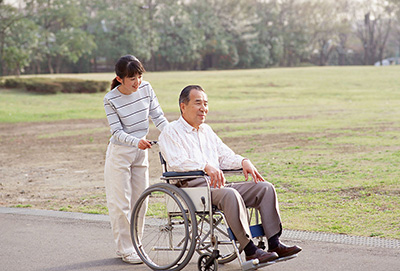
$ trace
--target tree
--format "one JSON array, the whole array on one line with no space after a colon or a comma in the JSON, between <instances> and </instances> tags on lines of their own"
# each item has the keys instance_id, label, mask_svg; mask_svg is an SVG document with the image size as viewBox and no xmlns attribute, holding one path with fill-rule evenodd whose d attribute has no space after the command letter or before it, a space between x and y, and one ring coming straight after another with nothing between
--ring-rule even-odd
<instances>
[{"instance_id":1,"label":"tree","mask_svg":"<svg viewBox=\"0 0 400 271\"><path fill-rule=\"evenodd\" d=\"M37 29L39 28L31 21L24 18L17 21L10 26L10 31L11 35L7 35L5 38L5 43L6 45L4 51L4 61L9 71L19 76L25 67L29 66L33 58L34 48L38 46Z\"/></svg>"},{"instance_id":2,"label":"tree","mask_svg":"<svg viewBox=\"0 0 400 271\"><path fill-rule=\"evenodd\" d=\"M400 0L392 0L390 1L393 5L394 19L391 36L390 39L392 46L392 55L394 55L398 58L400 58ZM397 64L400 64L400 59L397 59Z\"/></svg>"},{"instance_id":3,"label":"tree","mask_svg":"<svg viewBox=\"0 0 400 271\"><path fill-rule=\"evenodd\" d=\"M363 16L363 20L359 18L356 23L356 34L363 46L364 54L364 65L372 65L378 60L382 60L384 52L391 28L393 13L393 7L390 2L381 3L380 1L369 1L364 3L360 13L355 12L355 16Z\"/></svg>"},{"instance_id":4,"label":"tree","mask_svg":"<svg viewBox=\"0 0 400 271\"><path fill-rule=\"evenodd\" d=\"M350 5L350 0L339 0L335 2L336 6L336 12L337 22L335 30L336 42L335 49L338 59L336 64L340 65L344 65L348 64L347 56L348 48L348 42L352 35L351 17L349 13Z\"/></svg>"},{"instance_id":5,"label":"tree","mask_svg":"<svg viewBox=\"0 0 400 271\"><path fill-rule=\"evenodd\" d=\"M61 68L64 61L69 61L75 64L82 55L90 53L96 46L91 35L81 29L87 18L81 14L82 12L78 0L62 1L64 0L28 0L26 9L31 11L31 17L39 26L39 36L42 46L39 50L47 60L48 69L50 73L57 73L61 72Z\"/></svg>"},{"instance_id":6,"label":"tree","mask_svg":"<svg viewBox=\"0 0 400 271\"><path fill-rule=\"evenodd\" d=\"M227 0L223 1L217 0L192 0L186 4L188 12L197 29L202 31L204 38L204 42L200 49L202 61L201 69L218 68L231 68L237 66L240 60L239 49L243 53L247 53L251 42L251 36L253 29L251 23L253 18L251 4L244 0Z\"/></svg>"},{"instance_id":7,"label":"tree","mask_svg":"<svg viewBox=\"0 0 400 271\"><path fill-rule=\"evenodd\" d=\"M283 33L279 30L281 29L280 14L280 6L277 1L261 1L257 0L255 4L255 11L257 18L257 20L254 25L257 35L257 39L255 45L259 47L258 51L261 52L253 57L258 58L258 61L263 63L256 64L256 60L253 60L254 65L261 65L265 67L273 65L279 65L280 62L283 56Z\"/></svg>"},{"instance_id":8,"label":"tree","mask_svg":"<svg viewBox=\"0 0 400 271\"><path fill-rule=\"evenodd\" d=\"M191 16L187 9L181 4L173 1L170 3L166 3L158 15L157 22L157 27L160 38L160 45L158 53L160 58L166 63L169 69L192 69L197 67L201 59L200 51L201 46L204 41L203 33L196 27L192 21Z\"/></svg>"},{"instance_id":9,"label":"tree","mask_svg":"<svg viewBox=\"0 0 400 271\"><path fill-rule=\"evenodd\" d=\"M220 18L217 14L217 8L213 4L220 5L212 0L194 0L187 4L186 10L188 11L195 27L200 30L204 41L198 49L201 57L202 63L199 63L198 68L204 69L215 68L218 66L218 60L221 55L225 55L229 53L229 34L225 31Z\"/></svg>"},{"instance_id":10,"label":"tree","mask_svg":"<svg viewBox=\"0 0 400 271\"><path fill-rule=\"evenodd\" d=\"M97 61L102 58L106 59L106 64L112 65L122 56L128 54L133 54L143 62L151 60L151 52L157 50L158 46L158 38L155 34L150 37L145 30L148 25L148 17L144 12L148 9L140 2L132 3L132 1L126 0L81 0L83 6L86 6L86 12L89 18L86 26L87 32L91 33L94 37L94 41L97 47L92 53L92 58L96 66ZM151 49L148 45L152 44Z\"/></svg>"},{"instance_id":11,"label":"tree","mask_svg":"<svg viewBox=\"0 0 400 271\"><path fill-rule=\"evenodd\" d=\"M160 3L165 4L166 1L162 0L142 0L144 1L141 8L147 11L147 15L148 17L145 24L143 25L142 32L144 35L148 37L148 47L150 51L150 59L149 64L152 70L157 70L157 59L155 54L158 48L160 41L159 36L156 30L157 28L156 17L159 12L159 7Z\"/></svg>"},{"instance_id":12,"label":"tree","mask_svg":"<svg viewBox=\"0 0 400 271\"><path fill-rule=\"evenodd\" d=\"M11 53L9 47L12 46L18 46L18 44L10 44L9 38L12 34L12 27L19 21L23 19L23 15L15 8L12 5L4 4L2 0L0 3L0 71L2 75L7 75L7 64L11 64L9 56L6 61L7 53ZM8 52L5 51L8 50Z\"/></svg>"},{"instance_id":13,"label":"tree","mask_svg":"<svg viewBox=\"0 0 400 271\"><path fill-rule=\"evenodd\" d=\"M270 2L277 7L278 13L277 23L276 27L279 34L279 43L281 43L282 49L282 57L280 57L280 66L296 66L302 61L308 58L312 42L309 31L308 23L307 19L311 11L309 1L283 0L271 0Z\"/></svg>"},{"instance_id":14,"label":"tree","mask_svg":"<svg viewBox=\"0 0 400 271\"><path fill-rule=\"evenodd\" d=\"M335 2L318 0L311 3L311 7L312 11L309 16L309 24L308 26L310 29L314 51L318 53L318 65L325 66L331 53L333 52L334 46L336 42L335 30L337 29L337 17L332 15L331 11L333 10L336 11Z\"/></svg>"}]
</instances>

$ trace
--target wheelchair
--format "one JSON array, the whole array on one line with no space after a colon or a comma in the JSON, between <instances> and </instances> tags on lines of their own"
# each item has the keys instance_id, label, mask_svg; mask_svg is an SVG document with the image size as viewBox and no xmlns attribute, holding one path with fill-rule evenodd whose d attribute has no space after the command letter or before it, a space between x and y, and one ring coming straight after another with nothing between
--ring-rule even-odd
<instances>
[{"instance_id":1,"label":"wheelchair","mask_svg":"<svg viewBox=\"0 0 400 271\"><path fill-rule=\"evenodd\" d=\"M246 261L242 260L236 239L227 224L223 213L211 204L211 191L209 186L202 187L180 188L175 185L183 180L189 181L206 175L203 171L179 172L169 172L165 161L160 152L160 158L163 168L161 179L165 182L155 184L147 188L142 194L134 206L131 218L131 236L133 244L139 256L148 267L154 270L164 270L177 271L183 269L191 260L195 251L199 256L197 263L198 270L205 271L218 271L218 264L224 264L232 261L237 258L242 270L253 270L296 257L297 255L281 258L270 262L260 263L256 260ZM264 233L257 210L251 209L250 214L251 220L256 224L249 227L253 238L259 238L258 247L265 248L263 240ZM239 170L230 170L223 173L241 172Z\"/></svg>"}]
</instances>

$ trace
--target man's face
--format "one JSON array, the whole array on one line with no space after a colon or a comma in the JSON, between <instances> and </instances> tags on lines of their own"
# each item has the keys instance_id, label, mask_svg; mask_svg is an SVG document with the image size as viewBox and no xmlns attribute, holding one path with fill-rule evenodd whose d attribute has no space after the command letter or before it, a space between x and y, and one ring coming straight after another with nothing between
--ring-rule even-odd
<instances>
[{"instance_id":1,"label":"man's face","mask_svg":"<svg viewBox=\"0 0 400 271\"><path fill-rule=\"evenodd\" d=\"M206 116L208 112L208 101L206 93L203 91L192 89L189 95L190 100L188 104L182 103L180 105L182 113L182 117L192 126L197 129L198 129L201 124L205 122Z\"/></svg>"}]
</instances>

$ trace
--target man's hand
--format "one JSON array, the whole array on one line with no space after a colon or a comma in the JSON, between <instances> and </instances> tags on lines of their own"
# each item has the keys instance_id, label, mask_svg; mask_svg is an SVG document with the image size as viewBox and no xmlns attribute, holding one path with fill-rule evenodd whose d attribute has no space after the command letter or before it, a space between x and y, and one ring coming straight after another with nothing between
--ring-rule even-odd
<instances>
[{"instance_id":1,"label":"man's hand","mask_svg":"<svg viewBox=\"0 0 400 271\"><path fill-rule=\"evenodd\" d=\"M211 180L211 184L210 186L214 188L218 187L219 188L224 187L226 181L223 173L221 170L214 167L208 164L207 164L204 169L204 170Z\"/></svg>"},{"instance_id":2,"label":"man's hand","mask_svg":"<svg viewBox=\"0 0 400 271\"><path fill-rule=\"evenodd\" d=\"M152 145L151 145L150 141L149 141L142 139L139 142L138 147L139 149L144 150L148 148L151 148Z\"/></svg>"},{"instance_id":3,"label":"man's hand","mask_svg":"<svg viewBox=\"0 0 400 271\"><path fill-rule=\"evenodd\" d=\"M248 174L250 173L254 182L256 183L260 181L265 181L264 179L249 159L244 159L242 162L243 174L244 172L245 179L247 182L248 178Z\"/></svg>"}]
</instances>

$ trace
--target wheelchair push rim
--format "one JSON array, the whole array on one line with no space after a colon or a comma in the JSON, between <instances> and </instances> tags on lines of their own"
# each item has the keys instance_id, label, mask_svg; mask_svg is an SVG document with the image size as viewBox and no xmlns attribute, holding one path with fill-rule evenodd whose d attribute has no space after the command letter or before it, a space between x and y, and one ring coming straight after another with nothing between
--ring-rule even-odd
<instances>
[{"instance_id":1,"label":"wheelchair push rim","mask_svg":"<svg viewBox=\"0 0 400 271\"><path fill-rule=\"evenodd\" d=\"M156 184L145 190L136 203L132 213L131 222L131 234L133 244L139 256L145 264L154 270L168 270L175 271L180 270L186 266L191 259L195 250L197 231L197 227L193 204L184 192L168 184Z\"/></svg>"}]
</instances>

